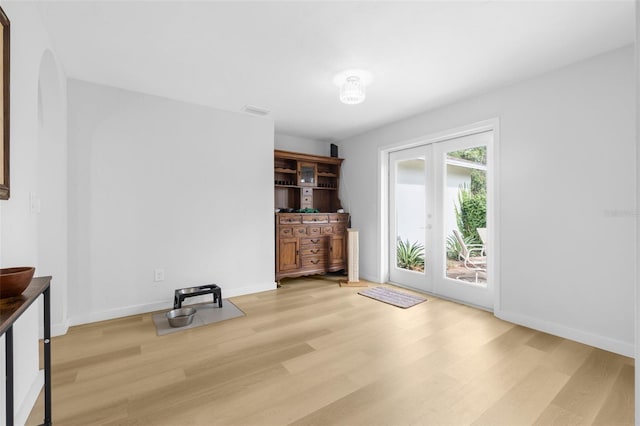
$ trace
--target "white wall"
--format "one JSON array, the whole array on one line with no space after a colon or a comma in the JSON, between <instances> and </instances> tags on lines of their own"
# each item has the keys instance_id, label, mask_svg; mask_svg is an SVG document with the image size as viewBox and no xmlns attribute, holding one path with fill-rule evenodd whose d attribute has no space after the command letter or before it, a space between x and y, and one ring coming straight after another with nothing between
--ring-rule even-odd
<instances>
[{"instance_id":1,"label":"white wall","mask_svg":"<svg viewBox=\"0 0 640 426\"><path fill-rule=\"evenodd\" d=\"M633 355L634 335L635 213L636 191L634 72L633 48L627 47L518 84L395 123L339 143L341 155L348 159L343 166L343 175L352 190L343 197L351 206L352 225L360 230L360 274L367 279L381 281L381 228L379 222L379 172L377 168L379 148L438 133L496 117L500 119L499 238L501 286L495 308L498 317L628 355Z\"/></svg>"},{"instance_id":2,"label":"white wall","mask_svg":"<svg viewBox=\"0 0 640 426\"><path fill-rule=\"evenodd\" d=\"M273 122L267 119L203 107L69 79L69 237L70 259L69 315L72 325L171 307L174 289L214 282L222 287L223 298L275 288L274 270L272 166L273 150ZM155 268L164 268L166 281L154 282Z\"/></svg>"},{"instance_id":3,"label":"white wall","mask_svg":"<svg viewBox=\"0 0 640 426\"><path fill-rule=\"evenodd\" d=\"M297 136L280 133L276 133L275 136L274 145L275 149L302 153L315 155L330 156L330 143Z\"/></svg>"},{"instance_id":4,"label":"white wall","mask_svg":"<svg viewBox=\"0 0 640 426\"><path fill-rule=\"evenodd\" d=\"M32 213L38 216L38 276L52 276L51 287L51 311L52 336L65 334L68 328L67 309L67 279L68 257L67 236L68 232L67 219L67 152L66 123L66 79L58 69L58 65L52 52L48 49L43 55L40 67L39 79L38 122L38 152L37 191L31 193Z\"/></svg>"},{"instance_id":5,"label":"white wall","mask_svg":"<svg viewBox=\"0 0 640 426\"><path fill-rule=\"evenodd\" d=\"M46 51L51 48L48 36L44 30L36 6L27 2L1 2L2 7L11 21L11 108L10 112L11 140L10 172L11 196L9 200L0 202L0 264L4 267L27 265L36 266L36 275L44 275L41 259L47 253L39 253L39 217L29 211L29 193L38 193L38 177L40 173L48 175L52 179L58 179L61 166L58 155L44 162L39 161L38 143L41 135L39 129L38 86L42 60ZM38 305L34 304L18 321L14 328L15 408L16 424L24 424L42 385L42 376L38 371L38 331L40 324L38 313ZM0 385L2 402L0 406L0 425L5 420L4 392L4 349L1 350L0 357ZM58 100L59 115L54 119L66 121L63 95ZM55 79L48 82L61 88L64 94L64 77L60 72ZM52 282L52 297L65 286L64 281L57 281ZM60 193L66 193L65 181L60 181ZM58 206L66 204L63 199L53 202ZM57 315L62 313L55 304L52 308ZM55 57L50 65L56 68ZM54 143L61 143L60 139L54 139Z\"/></svg>"}]
</instances>

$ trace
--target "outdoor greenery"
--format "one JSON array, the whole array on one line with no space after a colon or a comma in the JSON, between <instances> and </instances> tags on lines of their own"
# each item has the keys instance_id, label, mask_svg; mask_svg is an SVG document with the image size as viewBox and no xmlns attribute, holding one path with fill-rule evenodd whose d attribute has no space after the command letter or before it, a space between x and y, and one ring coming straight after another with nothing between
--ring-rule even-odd
<instances>
[{"instance_id":1,"label":"outdoor greenery","mask_svg":"<svg viewBox=\"0 0 640 426\"><path fill-rule=\"evenodd\" d=\"M486 146L479 146L477 147L469 148L457 151L449 152L447 155L451 157L463 159L486 165L487 157Z\"/></svg>"},{"instance_id":2,"label":"outdoor greenery","mask_svg":"<svg viewBox=\"0 0 640 426\"><path fill-rule=\"evenodd\" d=\"M453 163L466 169L470 178L467 183L459 186L457 193L457 200L453 203L456 222L457 227L467 248L474 249L472 256L480 255L477 248L484 247L477 230L479 228L486 228L487 222L487 173L486 169L487 161L487 152L486 145L447 153L447 157L451 157L463 160ZM460 243L453 232L446 238L447 277L465 281L486 282L486 275L478 277L478 270L470 277L461 256L462 248Z\"/></svg>"},{"instance_id":3,"label":"outdoor greenery","mask_svg":"<svg viewBox=\"0 0 640 426\"><path fill-rule=\"evenodd\" d=\"M453 260L459 260L461 254L462 248L455 235L451 234L447 237L446 244L446 250L447 258ZM463 237L466 245L468 246L472 244L476 244L476 241L471 237Z\"/></svg>"},{"instance_id":4,"label":"outdoor greenery","mask_svg":"<svg viewBox=\"0 0 640 426\"><path fill-rule=\"evenodd\" d=\"M487 157L486 146L481 146L458 151L450 152L447 155L451 157L458 158L486 165ZM483 170L472 169L470 175L470 190L473 194L486 193L486 172Z\"/></svg>"},{"instance_id":5,"label":"outdoor greenery","mask_svg":"<svg viewBox=\"0 0 640 426\"><path fill-rule=\"evenodd\" d=\"M474 169L470 173L470 186L464 185L459 188L458 195L458 202L455 208L455 212L458 228L467 244L481 244L481 240L477 232L477 228L486 228L486 171ZM486 146L481 146L448 153L449 156L475 162L486 165L487 155ZM453 235L449 235L447 242L447 254L450 259L458 258L459 245Z\"/></svg>"},{"instance_id":6,"label":"outdoor greenery","mask_svg":"<svg viewBox=\"0 0 640 426\"><path fill-rule=\"evenodd\" d=\"M458 229L466 240L468 238L475 244L482 243L477 232L477 228L486 228L486 192L474 193L465 185L460 188L458 194L458 205L455 206L455 211Z\"/></svg>"},{"instance_id":7,"label":"outdoor greenery","mask_svg":"<svg viewBox=\"0 0 640 426\"><path fill-rule=\"evenodd\" d=\"M416 241L410 244L409 240L403 241L399 238L397 246L397 265L399 268L408 269L416 271L424 271L424 246Z\"/></svg>"}]
</instances>

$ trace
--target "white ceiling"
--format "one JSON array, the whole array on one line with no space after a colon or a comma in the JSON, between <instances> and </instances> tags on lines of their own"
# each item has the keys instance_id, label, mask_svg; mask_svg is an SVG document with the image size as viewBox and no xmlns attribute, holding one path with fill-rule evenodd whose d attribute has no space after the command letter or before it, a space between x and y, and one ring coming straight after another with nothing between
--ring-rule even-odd
<instances>
[{"instance_id":1,"label":"white ceiling","mask_svg":"<svg viewBox=\"0 0 640 426\"><path fill-rule=\"evenodd\" d=\"M238 112L247 103L270 109L277 131L319 140L340 140L392 121L506 85L634 42L634 1L527 1L319 2L107 1L58 2L49 0L40 4L43 20L51 35L58 58L69 77ZM375 81L368 87L366 101L358 106L340 104L337 89L333 82L334 75L350 67L370 70Z\"/></svg>"}]
</instances>

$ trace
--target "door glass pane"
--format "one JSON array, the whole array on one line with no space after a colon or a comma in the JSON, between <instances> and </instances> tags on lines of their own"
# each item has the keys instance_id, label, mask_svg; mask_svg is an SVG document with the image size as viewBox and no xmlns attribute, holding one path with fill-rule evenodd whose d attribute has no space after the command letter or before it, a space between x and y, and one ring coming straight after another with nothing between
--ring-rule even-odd
<instances>
[{"instance_id":1,"label":"door glass pane","mask_svg":"<svg viewBox=\"0 0 640 426\"><path fill-rule=\"evenodd\" d=\"M425 269L425 199L426 195L425 184L425 160L421 158L397 161L396 166L395 198L396 260L396 268L423 273Z\"/></svg>"},{"instance_id":2,"label":"door glass pane","mask_svg":"<svg viewBox=\"0 0 640 426\"><path fill-rule=\"evenodd\" d=\"M446 277L467 282L471 282L486 286L487 278L487 256L492 248L487 247L487 180L487 150L485 145L460 150L447 152L445 156L446 173L444 193L444 230L447 262Z\"/></svg>"}]
</instances>

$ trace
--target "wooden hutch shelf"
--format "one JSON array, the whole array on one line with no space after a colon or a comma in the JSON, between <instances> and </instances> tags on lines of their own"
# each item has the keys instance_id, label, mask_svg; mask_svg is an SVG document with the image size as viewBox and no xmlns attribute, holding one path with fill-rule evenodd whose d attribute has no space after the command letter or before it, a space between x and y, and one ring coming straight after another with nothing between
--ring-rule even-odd
<instances>
[{"instance_id":1,"label":"wooden hutch shelf","mask_svg":"<svg viewBox=\"0 0 640 426\"><path fill-rule=\"evenodd\" d=\"M274 155L274 200L276 209L281 210L275 214L276 242L276 281L280 282L282 278L326 273L345 269L347 264L346 237L350 219L349 214L342 212L342 207L338 197L340 170L343 159L275 150ZM317 210L317 213L304 213L299 210Z\"/></svg>"}]
</instances>

